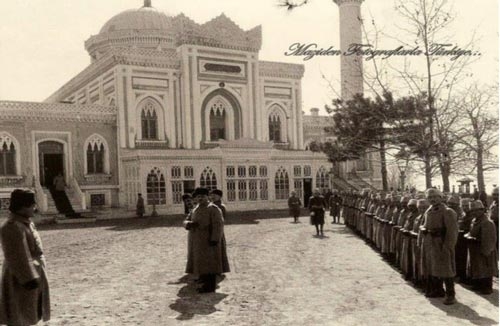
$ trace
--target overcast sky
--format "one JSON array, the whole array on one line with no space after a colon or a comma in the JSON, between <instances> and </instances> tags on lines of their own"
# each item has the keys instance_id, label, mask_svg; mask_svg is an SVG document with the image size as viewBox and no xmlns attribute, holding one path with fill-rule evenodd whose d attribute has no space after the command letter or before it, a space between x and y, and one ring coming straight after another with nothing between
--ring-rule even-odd
<instances>
[{"instance_id":1,"label":"overcast sky","mask_svg":"<svg viewBox=\"0 0 500 326\"><path fill-rule=\"evenodd\" d=\"M143 6L143 0L0 0L0 10L2 21L0 28L0 100L42 101L82 70L91 62L84 48L84 41L98 33L103 24L115 15L125 10ZM303 90L303 108L307 113L311 107L318 107L323 111L324 105L330 103L332 94L322 74L336 86L340 78L339 57L317 57L305 62L302 57L288 57L283 55L294 42L316 43L321 47L339 47L338 7L330 0L311 0L308 5L289 12L277 6L277 0L152 0L153 7L170 15L176 15L182 12L198 23L204 23L223 12L245 30L262 24L263 42L259 59L305 64L305 75L302 82ZM454 34L449 41L460 46L468 42L474 29L479 39L474 48L483 54L472 68L476 79L483 83L497 84L498 76L498 14L497 1L450 0L454 7L456 19L450 30ZM395 25L398 17L394 10L394 0L365 0L362 6L363 18L373 19L386 34L397 34ZM388 44L393 45L393 41L381 39L380 49Z\"/></svg>"}]
</instances>

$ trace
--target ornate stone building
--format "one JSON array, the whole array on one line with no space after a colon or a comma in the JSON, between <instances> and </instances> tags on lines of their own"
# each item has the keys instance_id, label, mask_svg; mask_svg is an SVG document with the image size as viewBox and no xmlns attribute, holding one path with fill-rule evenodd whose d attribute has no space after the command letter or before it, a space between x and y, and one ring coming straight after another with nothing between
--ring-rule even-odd
<instances>
[{"instance_id":1,"label":"ornate stone building","mask_svg":"<svg viewBox=\"0 0 500 326\"><path fill-rule=\"evenodd\" d=\"M179 213L183 211L181 196L199 186L222 189L232 210L287 207L286 200L293 189L306 199L314 187L327 188L329 184L329 164L323 154L304 151L303 121L301 103L301 81L304 71L303 65L264 61L259 58L262 35L260 25L246 32L223 14L201 25L182 14L172 17L158 11L146 0L143 7L125 11L113 17L95 34L84 43L91 58L90 65L41 103L0 101L0 195L4 208L10 191L18 186L35 190L41 212L56 212L55 204L48 190L55 175L62 172L68 185L68 197L74 207L84 209L97 206L134 208L138 193L143 193L149 208L154 204L159 213Z\"/></svg>"}]
</instances>

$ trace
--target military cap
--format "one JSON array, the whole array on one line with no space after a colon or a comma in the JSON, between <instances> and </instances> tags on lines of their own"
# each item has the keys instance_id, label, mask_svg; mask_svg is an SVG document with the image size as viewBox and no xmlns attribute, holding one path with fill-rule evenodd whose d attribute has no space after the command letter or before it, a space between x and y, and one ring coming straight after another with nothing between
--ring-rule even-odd
<instances>
[{"instance_id":1,"label":"military cap","mask_svg":"<svg viewBox=\"0 0 500 326\"><path fill-rule=\"evenodd\" d=\"M430 194L441 196L439 197L443 197L443 193L439 190L435 188L430 188L425 191L426 195L432 195Z\"/></svg>"},{"instance_id":2,"label":"military cap","mask_svg":"<svg viewBox=\"0 0 500 326\"><path fill-rule=\"evenodd\" d=\"M193 196L191 194L187 193L182 196L182 200L184 201L188 199L192 199Z\"/></svg>"},{"instance_id":3,"label":"military cap","mask_svg":"<svg viewBox=\"0 0 500 326\"><path fill-rule=\"evenodd\" d=\"M417 206L417 200L415 199L410 199L408 202L407 206Z\"/></svg>"},{"instance_id":4,"label":"military cap","mask_svg":"<svg viewBox=\"0 0 500 326\"><path fill-rule=\"evenodd\" d=\"M449 197L447 201L448 204L454 204L459 205L460 203L460 199L457 195L453 195Z\"/></svg>"},{"instance_id":5,"label":"military cap","mask_svg":"<svg viewBox=\"0 0 500 326\"><path fill-rule=\"evenodd\" d=\"M471 201L469 204L469 210L471 211L480 210L484 210L484 206L482 202L479 200L474 200L476 201Z\"/></svg>"},{"instance_id":6,"label":"military cap","mask_svg":"<svg viewBox=\"0 0 500 326\"><path fill-rule=\"evenodd\" d=\"M16 189L11 193L9 209L11 212L15 212L24 207L29 207L37 202L35 200L35 195L33 192L26 190L18 189Z\"/></svg>"},{"instance_id":7,"label":"military cap","mask_svg":"<svg viewBox=\"0 0 500 326\"><path fill-rule=\"evenodd\" d=\"M497 186L498 187L494 187L492 193L492 195L498 195L499 193L499 187Z\"/></svg>"},{"instance_id":8,"label":"military cap","mask_svg":"<svg viewBox=\"0 0 500 326\"><path fill-rule=\"evenodd\" d=\"M209 191L208 189L199 187L195 189L192 195L194 197L196 197L200 195L204 196L208 196L209 195Z\"/></svg>"},{"instance_id":9,"label":"military cap","mask_svg":"<svg viewBox=\"0 0 500 326\"><path fill-rule=\"evenodd\" d=\"M221 197L223 196L223 192L220 190L218 189L214 189L210 191L210 194L213 194L217 195Z\"/></svg>"}]
</instances>

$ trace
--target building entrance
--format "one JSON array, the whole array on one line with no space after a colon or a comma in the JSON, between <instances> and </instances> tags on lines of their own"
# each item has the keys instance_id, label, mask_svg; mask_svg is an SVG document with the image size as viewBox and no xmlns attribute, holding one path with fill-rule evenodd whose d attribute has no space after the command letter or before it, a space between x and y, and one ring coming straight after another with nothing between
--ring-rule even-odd
<instances>
[{"instance_id":1,"label":"building entrance","mask_svg":"<svg viewBox=\"0 0 500 326\"><path fill-rule=\"evenodd\" d=\"M63 144L58 142L52 141L46 141L39 144L39 160L40 182L42 186L47 187L51 187L53 183L54 178L61 172L65 176L64 165L64 151Z\"/></svg>"},{"instance_id":2,"label":"building entrance","mask_svg":"<svg viewBox=\"0 0 500 326\"><path fill-rule=\"evenodd\" d=\"M304 207L308 207L309 198L312 196L312 179L310 178L304 178L303 181L303 185L304 203Z\"/></svg>"}]
</instances>

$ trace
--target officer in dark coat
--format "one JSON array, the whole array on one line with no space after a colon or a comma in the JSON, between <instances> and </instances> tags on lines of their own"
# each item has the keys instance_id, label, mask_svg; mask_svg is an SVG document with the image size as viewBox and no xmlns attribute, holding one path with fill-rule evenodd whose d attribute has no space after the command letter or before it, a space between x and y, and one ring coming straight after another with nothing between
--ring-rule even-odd
<instances>
[{"instance_id":1,"label":"officer in dark coat","mask_svg":"<svg viewBox=\"0 0 500 326\"><path fill-rule=\"evenodd\" d=\"M42 319L47 322L50 318L50 310L49 287L45 267L45 260L41 240L32 219L36 205L34 194L28 191L17 189L12 192L9 209L11 214L0 228L0 235L4 258L0 289L0 324L15 325L35 325Z\"/></svg>"},{"instance_id":2,"label":"officer in dark coat","mask_svg":"<svg viewBox=\"0 0 500 326\"><path fill-rule=\"evenodd\" d=\"M315 189L313 193L309 200L308 207L310 212L311 220L311 224L315 225L316 231L316 235L319 236L319 235L323 236L324 217L324 213L326 208L326 204L323 196L321 196L319 189Z\"/></svg>"},{"instance_id":3,"label":"officer in dark coat","mask_svg":"<svg viewBox=\"0 0 500 326\"><path fill-rule=\"evenodd\" d=\"M222 199L223 193L221 190L217 189L212 189L209 194L211 202L217 206L221 210L224 222L225 224L226 222L226 216L227 211L226 206L222 203ZM230 270L228 258L227 254L226 241L224 231L222 234L221 244L222 248L222 259L223 273L231 272L230 271Z\"/></svg>"}]
</instances>

